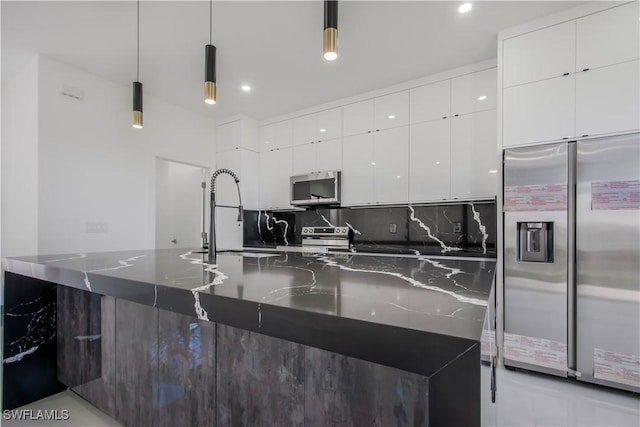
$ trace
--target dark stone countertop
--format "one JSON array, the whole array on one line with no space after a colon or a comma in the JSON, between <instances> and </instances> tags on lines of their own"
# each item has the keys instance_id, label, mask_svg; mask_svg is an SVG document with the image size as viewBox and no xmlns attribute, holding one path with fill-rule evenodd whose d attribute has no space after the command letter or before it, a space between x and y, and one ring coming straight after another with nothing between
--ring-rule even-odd
<instances>
[{"instance_id":1,"label":"dark stone countertop","mask_svg":"<svg viewBox=\"0 0 640 427\"><path fill-rule=\"evenodd\" d=\"M480 342L488 303L493 286L495 261L468 259L430 259L426 257L395 257L352 254L254 253L218 253L217 267L206 263L206 255L187 249L167 249L24 257L3 259L3 269L10 272L221 323L429 376Z\"/></svg>"}]
</instances>

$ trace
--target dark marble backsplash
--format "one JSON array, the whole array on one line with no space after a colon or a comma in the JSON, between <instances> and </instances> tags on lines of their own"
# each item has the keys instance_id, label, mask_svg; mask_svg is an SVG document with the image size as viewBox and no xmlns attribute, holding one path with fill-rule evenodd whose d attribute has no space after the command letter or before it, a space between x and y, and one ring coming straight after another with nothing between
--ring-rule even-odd
<instances>
[{"instance_id":1,"label":"dark marble backsplash","mask_svg":"<svg viewBox=\"0 0 640 427\"><path fill-rule=\"evenodd\" d=\"M317 208L304 211L264 211L246 210L244 225L244 246L265 246L269 247L301 244L301 231L303 226L349 226L355 234L353 250L360 252L374 252L466 256L477 256L496 257L496 206L494 202L467 202L456 204L428 205L411 205L387 207L343 208Z\"/></svg>"}]
</instances>

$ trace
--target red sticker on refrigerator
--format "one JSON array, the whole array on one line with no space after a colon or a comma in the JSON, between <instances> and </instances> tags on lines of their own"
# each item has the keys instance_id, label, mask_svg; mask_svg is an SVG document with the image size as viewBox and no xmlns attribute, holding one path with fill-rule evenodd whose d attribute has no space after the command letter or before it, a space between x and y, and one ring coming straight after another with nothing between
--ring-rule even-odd
<instances>
[{"instance_id":1,"label":"red sticker on refrigerator","mask_svg":"<svg viewBox=\"0 0 640 427\"><path fill-rule=\"evenodd\" d=\"M592 210L636 210L640 209L640 180L628 180L624 181L615 181L591 182L591 198L592 196L591 207Z\"/></svg>"}]
</instances>

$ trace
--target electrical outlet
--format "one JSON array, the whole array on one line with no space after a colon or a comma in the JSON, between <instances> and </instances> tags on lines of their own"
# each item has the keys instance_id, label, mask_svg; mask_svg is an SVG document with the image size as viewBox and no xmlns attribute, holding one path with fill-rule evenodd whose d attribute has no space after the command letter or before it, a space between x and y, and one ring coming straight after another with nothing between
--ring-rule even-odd
<instances>
[{"instance_id":1,"label":"electrical outlet","mask_svg":"<svg viewBox=\"0 0 640 427\"><path fill-rule=\"evenodd\" d=\"M108 224L109 223L98 221L89 221L85 222L85 233L89 234L96 233L107 233L109 229Z\"/></svg>"},{"instance_id":2,"label":"electrical outlet","mask_svg":"<svg viewBox=\"0 0 640 427\"><path fill-rule=\"evenodd\" d=\"M396 234L397 232L397 224L395 223L390 223L389 230L390 233L392 234Z\"/></svg>"},{"instance_id":3,"label":"electrical outlet","mask_svg":"<svg viewBox=\"0 0 640 427\"><path fill-rule=\"evenodd\" d=\"M454 222L453 225L453 232L456 233L461 233L462 231L462 227L460 222Z\"/></svg>"}]
</instances>

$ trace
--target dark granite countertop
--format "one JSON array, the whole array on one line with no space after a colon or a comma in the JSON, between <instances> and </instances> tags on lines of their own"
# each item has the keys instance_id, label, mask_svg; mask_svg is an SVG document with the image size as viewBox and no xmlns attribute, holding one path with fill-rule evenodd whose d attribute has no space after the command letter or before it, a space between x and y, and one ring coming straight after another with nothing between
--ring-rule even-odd
<instances>
[{"instance_id":1,"label":"dark granite countertop","mask_svg":"<svg viewBox=\"0 0 640 427\"><path fill-rule=\"evenodd\" d=\"M442 246L421 244L376 243L370 242L364 243L356 242L351 249L331 249L332 252L348 252L364 254L383 254L402 255L427 256L465 258L487 258L496 259L496 254L495 248L486 248L469 246L464 248L454 247L453 250L443 251ZM291 244L287 246L283 246L262 244L252 244L245 247L250 248L272 250L287 250L287 248L299 248L303 245L297 244Z\"/></svg>"},{"instance_id":2,"label":"dark granite countertop","mask_svg":"<svg viewBox=\"0 0 640 427\"><path fill-rule=\"evenodd\" d=\"M426 375L432 374L458 355L479 344L494 278L495 262L486 260L438 259L360 255L351 253L322 255L295 253L219 253L216 266L206 264L206 255L187 249L168 249L25 257L3 259L3 269L10 272L139 303L233 326Z\"/></svg>"}]
</instances>

